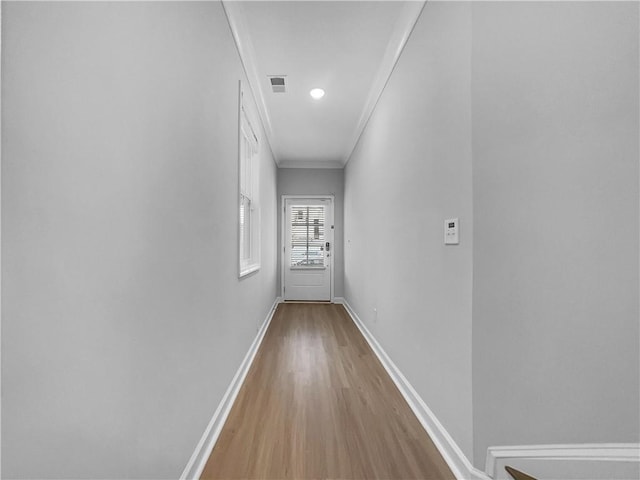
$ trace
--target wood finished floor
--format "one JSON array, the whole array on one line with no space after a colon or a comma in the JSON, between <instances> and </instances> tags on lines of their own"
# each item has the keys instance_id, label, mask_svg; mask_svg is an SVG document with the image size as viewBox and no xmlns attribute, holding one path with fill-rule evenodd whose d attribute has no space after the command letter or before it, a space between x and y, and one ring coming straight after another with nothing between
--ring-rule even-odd
<instances>
[{"instance_id":1,"label":"wood finished floor","mask_svg":"<svg viewBox=\"0 0 640 480\"><path fill-rule=\"evenodd\" d=\"M201 477L205 479L450 479L455 478L397 389L342 306L329 304L280 304Z\"/></svg>"}]
</instances>

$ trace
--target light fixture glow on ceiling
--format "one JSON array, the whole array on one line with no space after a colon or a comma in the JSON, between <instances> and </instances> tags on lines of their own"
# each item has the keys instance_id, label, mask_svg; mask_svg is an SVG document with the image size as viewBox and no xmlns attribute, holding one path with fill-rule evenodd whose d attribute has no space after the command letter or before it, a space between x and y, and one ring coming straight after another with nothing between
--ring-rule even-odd
<instances>
[{"instance_id":1,"label":"light fixture glow on ceiling","mask_svg":"<svg viewBox=\"0 0 640 480\"><path fill-rule=\"evenodd\" d=\"M325 91L323 89L319 88L315 88L310 91L310 93L311 97L317 100L321 98L325 95Z\"/></svg>"}]
</instances>

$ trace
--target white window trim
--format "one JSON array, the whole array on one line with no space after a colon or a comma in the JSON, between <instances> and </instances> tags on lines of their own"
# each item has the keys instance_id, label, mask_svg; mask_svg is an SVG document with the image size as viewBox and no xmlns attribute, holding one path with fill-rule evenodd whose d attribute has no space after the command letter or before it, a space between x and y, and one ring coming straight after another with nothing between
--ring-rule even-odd
<instances>
[{"instance_id":1,"label":"white window trim","mask_svg":"<svg viewBox=\"0 0 640 480\"><path fill-rule=\"evenodd\" d=\"M238 133L238 255L239 278L243 277L260 270L260 215L259 188L259 174L260 142L252 125L257 124L252 119L244 102L242 84L240 84L240 91ZM250 258L242 258L246 247L243 243L242 229L240 215L243 197L249 199L251 213L248 231ZM245 140L251 145L252 153L248 160L244 157L245 150L243 146ZM248 168L248 173L244 170Z\"/></svg>"}]
</instances>

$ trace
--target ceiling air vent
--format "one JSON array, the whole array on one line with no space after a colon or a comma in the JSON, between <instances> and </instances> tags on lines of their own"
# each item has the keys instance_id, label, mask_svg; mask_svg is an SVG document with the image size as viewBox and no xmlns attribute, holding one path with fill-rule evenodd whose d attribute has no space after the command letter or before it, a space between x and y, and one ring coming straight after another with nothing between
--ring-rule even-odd
<instances>
[{"instance_id":1,"label":"ceiling air vent","mask_svg":"<svg viewBox=\"0 0 640 480\"><path fill-rule=\"evenodd\" d=\"M273 93L285 93L286 91L285 80L285 76L270 76L270 81Z\"/></svg>"}]
</instances>

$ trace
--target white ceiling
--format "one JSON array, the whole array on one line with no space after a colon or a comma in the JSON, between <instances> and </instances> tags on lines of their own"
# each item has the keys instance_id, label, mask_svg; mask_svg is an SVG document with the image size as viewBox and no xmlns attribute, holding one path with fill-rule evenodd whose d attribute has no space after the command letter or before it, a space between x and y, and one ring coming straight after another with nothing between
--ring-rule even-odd
<instances>
[{"instance_id":1,"label":"white ceiling","mask_svg":"<svg viewBox=\"0 0 640 480\"><path fill-rule=\"evenodd\" d=\"M419 15L424 2L420 1L225 1L224 6L257 103L274 156L280 167L342 167L348 159ZM270 75L286 75L286 93L272 93L269 80ZM308 93L314 87L324 88L326 95L322 100L313 100Z\"/></svg>"}]
</instances>

